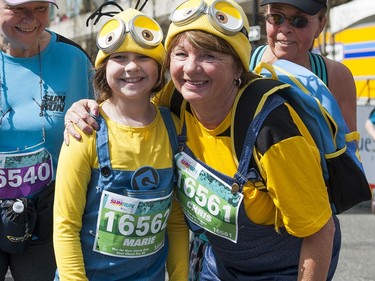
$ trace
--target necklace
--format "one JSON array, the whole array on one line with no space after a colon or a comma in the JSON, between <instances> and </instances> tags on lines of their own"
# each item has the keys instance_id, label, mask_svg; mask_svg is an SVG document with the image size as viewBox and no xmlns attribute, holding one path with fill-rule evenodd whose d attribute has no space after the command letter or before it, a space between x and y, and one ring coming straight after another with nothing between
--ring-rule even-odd
<instances>
[{"instance_id":1,"label":"necklace","mask_svg":"<svg viewBox=\"0 0 375 281\"><path fill-rule=\"evenodd\" d=\"M136 120L131 118L125 114L122 113L121 110L119 111L118 107L114 104L108 100L107 101L108 105L112 114L114 121L123 125L130 127L143 127L148 125L152 123L155 117L156 112L154 107L152 107L153 113L149 116L142 120L143 119Z\"/></svg>"},{"instance_id":2,"label":"necklace","mask_svg":"<svg viewBox=\"0 0 375 281\"><path fill-rule=\"evenodd\" d=\"M38 53L39 71L39 81L40 97L41 103L39 104L33 97L34 102L37 103L40 108L40 111L39 116L42 117L44 116L45 101L43 98L43 85L42 66L41 57L40 46L40 42L38 42ZM44 127L44 121L43 123L43 129ZM44 120L43 117L42 119Z\"/></svg>"},{"instance_id":3,"label":"necklace","mask_svg":"<svg viewBox=\"0 0 375 281\"><path fill-rule=\"evenodd\" d=\"M40 46L40 42L38 40L38 54L39 76L39 85L40 103L33 97L32 99L38 106L40 110L39 115L41 117L42 129L42 141L37 144L29 146L24 146L24 148L18 148L12 151L2 152L0 152L1 153L11 153L18 152L30 149L38 146L44 143L45 141L46 134L44 121L45 101L43 97L43 85L42 66ZM7 90L5 83L3 84L4 79L3 78L0 73L0 115L1 113L0 120L0 126L1 126L3 118L9 113L13 110L11 106L5 110L3 108L2 95L3 97L3 87ZM0 52L2 56L3 65L3 69L5 69L4 62L3 51L0 51ZM4 73L5 75L5 70Z\"/></svg>"}]
</instances>

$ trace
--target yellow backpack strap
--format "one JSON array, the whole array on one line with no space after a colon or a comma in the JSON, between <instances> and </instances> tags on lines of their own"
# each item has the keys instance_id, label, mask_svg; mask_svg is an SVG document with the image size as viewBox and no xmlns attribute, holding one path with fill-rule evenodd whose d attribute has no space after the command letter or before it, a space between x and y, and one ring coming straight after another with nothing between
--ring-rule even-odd
<instances>
[{"instance_id":1,"label":"yellow backpack strap","mask_svg":"<svg viewBox=\"0 0 375 281\"><path fill-rule=\"evenodd\" d=\"M360 133L357 131L352 131L354 132L347 133L345 136L345 138L346 142L357 141L361 140L360 139Z\"/></svg>"}]
</instances>

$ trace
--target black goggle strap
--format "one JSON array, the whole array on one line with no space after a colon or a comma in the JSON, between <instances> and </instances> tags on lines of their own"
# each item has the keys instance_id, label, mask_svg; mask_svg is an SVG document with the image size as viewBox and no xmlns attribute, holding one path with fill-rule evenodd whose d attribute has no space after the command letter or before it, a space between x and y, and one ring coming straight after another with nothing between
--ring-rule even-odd
<instances>
[{"instance_id":1,"label":"black goggle strap","mask_svg":"<svg viewBox=\"0 0 375 281\"><path fill-rule=\"evenodd\" d=\"M112 17L121 12L125 10L118 4L114 1L108 1L99 6L87 19L86 21L86 25L87 27L89 26L89 22L90 20L94 20L93 25L96 25L102 16L105 16ZM111 11L103 12L102 9L107 6L111 6L109 5L117 7L119 11ZM142 6L138 9L139 3L140 5L140 0L138 0L136 4L135 9L136 9L140 11L144 8L148 1L149 0L145 0Z\"/></svg>"},{"instance_id":2,"label":"black goggle strap","mask_svg":"<svg viewBox=\"0 0 375 281\"><path fill-rule=\"evenodd\" d=\"M115 2L113 1L108 1L110 2L106 2L101 5L88 17L86 21L86 25L87 27L89 26L89 22L90 20L94 20L93 25L96 25L102 16L107 16L112 17L119 13L123 11L123 8ZM103 12L102 9L107 6L109 6L110 5L115 6L120 10L118 11L111 11Z\"/></svg>"},{"instance_id":3,"label":"black goggle strap","mask_svg":"<svg viewBox=\"0 0 375 281\"><path fill-rule=\"evenodd\" d=\"M138 11L142 11L142 10L145 6L147 4L148 0L145 0L142 6L138 9L138 5L140 4L140 0L138 0L136 5L135 8L136 9L140 10Z\"/></svg>"}]
</instances>

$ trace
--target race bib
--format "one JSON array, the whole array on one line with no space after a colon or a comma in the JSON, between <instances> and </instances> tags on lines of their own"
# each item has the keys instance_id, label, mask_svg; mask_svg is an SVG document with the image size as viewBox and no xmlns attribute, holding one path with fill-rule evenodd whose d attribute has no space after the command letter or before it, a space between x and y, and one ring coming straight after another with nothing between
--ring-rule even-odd
<instances>
[{"instance_id":1,"label":"race bib","mask_svg":"<svg viewBox=\"0 0 375 281\"><path fill-rule=\"evenodd\" d=\"M0 198L18 198L25 197L40 191L45 186L53 180L53 170L52 157L48 151L43 148L33 152L14 154L0 154Z\"/></svg>"},{"instance_id":2,"label":"race bib","mask_svg":"<svg viewBox=\"0 0 375 281\"><path fill-rule=\"evenodd\" d=\"M227 239L233 242L237 243L238 227L238 215L239 207L244 196L240 193L232 194L231 187L184 152L180 152L175 157L178 170L177 196L183 208L184 213L189 220L204 229L216 235Z\"/></svg>"},{"instance_id":3,"label":"race bib","mask_svg":"<svg viewBox=\"0 0 375 281\"><path fill-rule=\"evenodd\" d=\"M154 199L139 199L125 196L113 193L107 191L103 191L101 198L96 236L93 250L108 255L126 258L136 258L146 256L153 254L159 250L164 246L166 226L171 209L172 201L172 193L165 197Z\"/></svg>"}]
</instances>

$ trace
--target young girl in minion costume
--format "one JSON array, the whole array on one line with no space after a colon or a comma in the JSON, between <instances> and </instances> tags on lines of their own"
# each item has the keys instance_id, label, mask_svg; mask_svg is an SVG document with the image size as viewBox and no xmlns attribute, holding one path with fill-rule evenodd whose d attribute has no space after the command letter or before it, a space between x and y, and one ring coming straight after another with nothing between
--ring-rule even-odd
<instances>
[{"instance_id":1,"label":"young girl in minion costume","mask_svg":"<svg viewBox=\"0 0 375 281\"><path fill-rule=\"evenodd\" d=\"M168 264L169 280L187 280L188 254L188 233L179 204L173 201L173 156L177 146L175 127L177 120L164 108L155 106L150 100L153 93L163 86L163 75L161 71L161 64L166 56L162 42L163 35L160 26L153 20L137 10L129 9L116 15L104 24L98 35L97 42L99 49L95 63L96 71L94 85L98 94L97 99L100 104L100 114L98 118L99 129L94 135L84 135L81 141L72 140L69 145L63 145L58 165L54 217L54 243L58 269L55 280L88 280L93 281L140 280L165 281L165 266L169 249Z\"/></svg>"}]
</instances>

